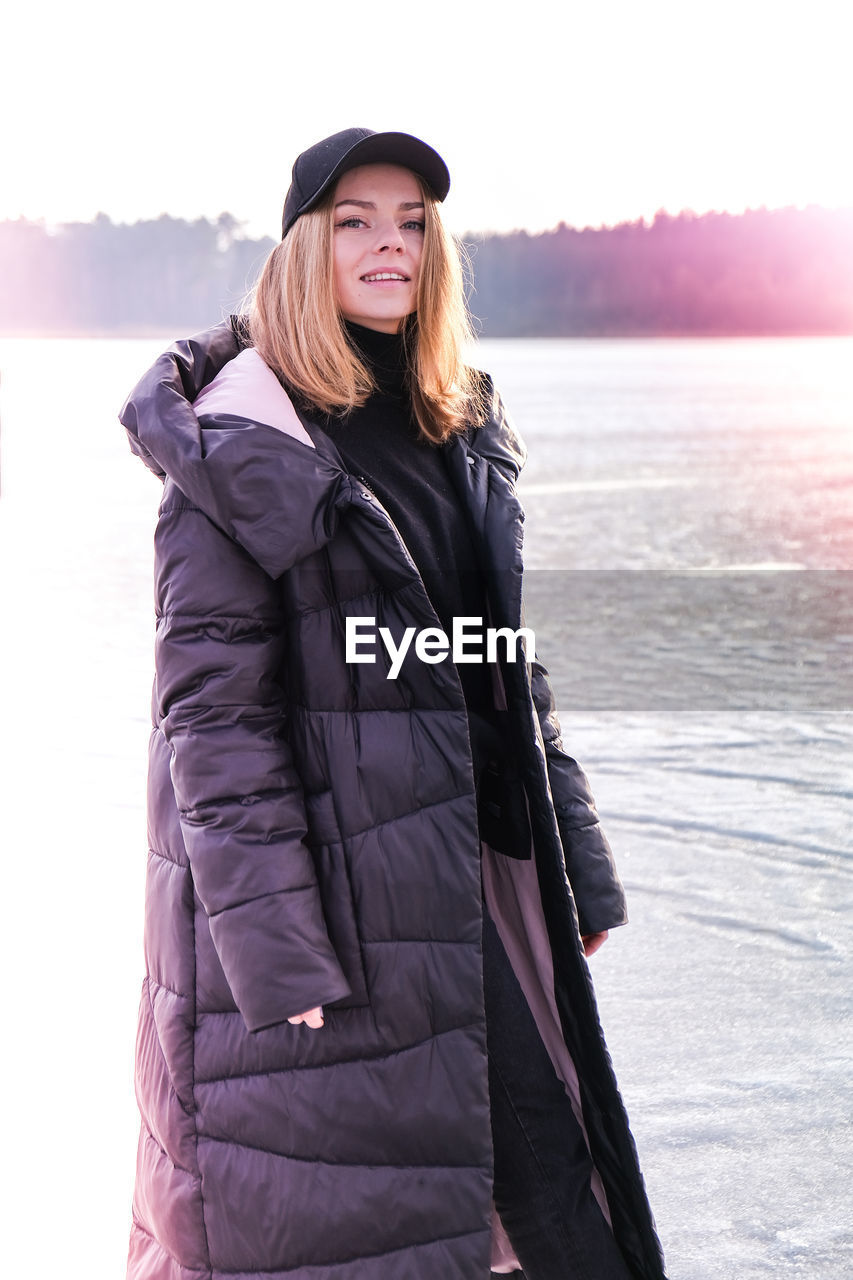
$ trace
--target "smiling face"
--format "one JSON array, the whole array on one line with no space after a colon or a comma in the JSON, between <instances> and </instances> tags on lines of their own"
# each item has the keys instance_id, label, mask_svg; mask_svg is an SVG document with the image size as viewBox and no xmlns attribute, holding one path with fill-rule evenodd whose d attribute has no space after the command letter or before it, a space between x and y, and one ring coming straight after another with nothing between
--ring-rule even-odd
<instances>
[{"instance_id":1,"label":"smiling face","mask_svg":"<svg viewBox=\"0 0 853 1280\"><path fill-rule=\"evenodd\" d=\"M333 201L333 244L335 297L342 316L349 321L387 333L397 332L404 318L416 310L417 288L424 237L424 204L420 185L413 172L395 165L373 164L351 169L338 180Z\"/></svg>"}]
</instances>

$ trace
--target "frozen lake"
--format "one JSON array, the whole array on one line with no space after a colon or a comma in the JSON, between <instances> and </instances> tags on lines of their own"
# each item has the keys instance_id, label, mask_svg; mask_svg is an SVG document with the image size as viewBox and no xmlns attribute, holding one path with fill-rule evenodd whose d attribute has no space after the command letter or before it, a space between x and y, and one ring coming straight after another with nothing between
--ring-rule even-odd
<instances>
[{"instance_id":1,"label":"frozen lake","mask_svg":"<svg viewBox=\"0 0 853 1280\"><path fill-rule=\"evenodd\" d=\"M627 887L632 920L592 961L603 1019L632 1122L673 1280L847 1280L853 1270L851 871L853 867L853 390L852 339L494 342L481 344L482 364L493 372L532 453L520 490L527 506L528 618L557 688L567 746L587 768ZM47 1205L64 1275L108 1280L123 1275L137 1128L132 1079L145 858L144 783L153 638L150 544L160 486L130 454L115 414L127 391L165 341L0 341L3 599L3 806L0 815L8 906L3 933L8 1005L5 1144L14 1173L5 1245L9 1275L36 1276L30 1259L39 1252Z\"/></svg>"}]
</instances>

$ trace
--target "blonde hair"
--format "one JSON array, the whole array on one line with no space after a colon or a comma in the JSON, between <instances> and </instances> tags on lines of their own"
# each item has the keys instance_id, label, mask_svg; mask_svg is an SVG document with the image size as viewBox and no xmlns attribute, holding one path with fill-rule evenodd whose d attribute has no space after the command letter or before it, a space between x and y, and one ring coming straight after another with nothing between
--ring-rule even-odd
<instances>
[{"instance_id":1,"label":"blonde hair","mask_svg":"<svg viewBox=\"0 0 853 1280\"><path fill-rule=\"evenodd\" d=\"M245 309L251 340L263 359L281 378L286 386L327 414L345 414L365 402L376 386L371 374L349 342L335 296L333 248L333 191L321 205L299 217L284 240L270 253ZM405 319L402 329L413 412L423 435L437 444L484 417L476 372L463 363L463 350L474 339L465 301L461 251L443 225L434 199L418 178L423 192L425 227L415 312Z\"/></svg>"}]
</instances>

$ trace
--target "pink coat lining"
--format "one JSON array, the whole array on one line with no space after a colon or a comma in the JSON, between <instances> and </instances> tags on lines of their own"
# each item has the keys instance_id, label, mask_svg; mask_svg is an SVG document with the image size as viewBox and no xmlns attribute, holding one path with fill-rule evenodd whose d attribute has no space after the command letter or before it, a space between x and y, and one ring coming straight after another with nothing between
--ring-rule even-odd
<instances>
[{"instance_id":1,"label":"pink coat lining","mask_svg":"<svg viewBox=\"0 0 853 1280\"><path fill-rule=\"evenodd\" d=\"M313 442L301 423L287 394L272 371L254 348L246 348L226 364L216 377L200 393L193 406L197 417L222 413L248 418L258 423L271 426L313 448Z\"/></svg>"},{"instance_id":2,"label":"pink coat lining","mask_svg":"<svg viewBox=\"0 0 853 1280\"><path fill-rule=\"evenodd\" d=\"M534 859L524 861L506 857L483 844L482 872L484 896L513 969L532 1012L541 1037L585 1135L577 1075L563 1036L554 994L553 963L540 896ZM198 417L221 414L243 417L273 427L313 448L313 442L301 423L285 390L254 348L248 348L239 353L196 398L193 409ZM497 1213L493 1212L491 1270L505 1274L521 1268ZM594 1168L591 1182L592 1190L609 1223L610 1216L600 1175ZM505 705L501 687L495 689L497 705Z\"/></svg>"},{"instance_id":3,"label":"pink coat lining","mask_svg":"<svg viewBox=\"0 0 853 1280\"><path fill-rule=\"evenodd\" d=\"M555 1070L564 1085L585 1138L586 1132L582 1115L577 1074L563 1036L554 993L553 962L542 907L534 859L523 861L501 855L483 843L482 873L485 900L509 959L535 1020L541 1038L548 1052ZM505 1256L509 1245L496 1213L498 1231L493 1228L493 1271L512 1271L514 1256ZM610 1215L602 1182L597 1170L593 1168L590 1186L609 1224Z\"/></svg>"}]
</instances>

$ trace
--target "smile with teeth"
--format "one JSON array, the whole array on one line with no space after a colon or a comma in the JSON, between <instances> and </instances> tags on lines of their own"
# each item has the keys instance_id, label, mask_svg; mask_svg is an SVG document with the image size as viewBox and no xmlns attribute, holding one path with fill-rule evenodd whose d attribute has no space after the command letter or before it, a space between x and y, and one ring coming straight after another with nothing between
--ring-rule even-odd
<instances>
[{"instance_id":1,"label":"smile with teeth","mask_svg":"<svg viewBox=\"0 0 853 1280\"><path fill-rule=\"evenodd\" d=\"M403 274L394 272L377 272L364 275L360 277L362 281L367 282L397 281L404 282L409 282L409 277Z\"/></svg>"}]
</instances>

